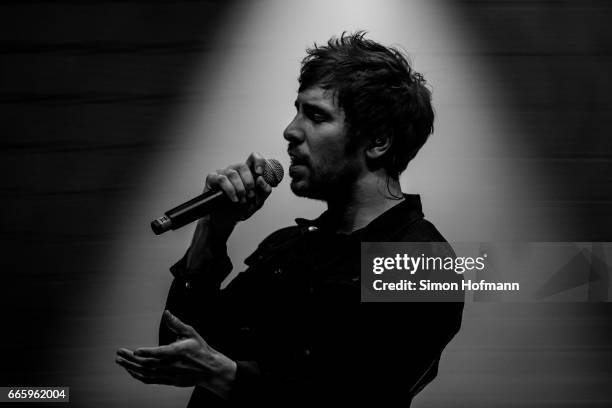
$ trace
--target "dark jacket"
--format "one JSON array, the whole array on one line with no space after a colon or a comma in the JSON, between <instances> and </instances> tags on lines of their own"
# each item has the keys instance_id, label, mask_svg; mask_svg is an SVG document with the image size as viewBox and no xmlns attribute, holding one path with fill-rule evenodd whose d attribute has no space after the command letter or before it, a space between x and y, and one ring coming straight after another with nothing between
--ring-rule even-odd
<instances>
[{"instance_id":1,"label":"dark jacket","mask_svg":"<svg viewBox=\"0 0 612 408\"><path fill-rule=\"evenodd\" d=\"M327 213L312 221L297 219L297 225L279 230L267 237L245 261L249 268L240 274L222 291L218 286L232 268L228 257L211 260L207 271L186 271L184 258L171 268L175 278L168 297L167 308L177 316L193 326L211 346L236 361L238 365L236 381L230 402L236 405L292 406L316 403L374 403L378 406L408 406L414 395L436 376L439 359L443 349L460 328L463 303L360 303L360 243L392 241L413 242L446 242L435 227L423 218L419 195L405 195L406 199L377 218L364 228L348 235L334 233L328 227ZM223 402L206 390L196 387L189 406L223 406ZM162 324L159 343L165 344L176 340Z\"/></svg>"}]
</instances>

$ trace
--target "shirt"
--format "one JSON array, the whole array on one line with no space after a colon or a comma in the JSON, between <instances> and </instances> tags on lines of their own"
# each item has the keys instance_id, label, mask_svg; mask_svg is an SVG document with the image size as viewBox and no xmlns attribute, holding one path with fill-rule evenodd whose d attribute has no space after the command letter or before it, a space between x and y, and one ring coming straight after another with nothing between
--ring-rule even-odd
<instances>
[{"instance_id":1,"label":"shirt","mask_svg":"<svg viewBox=\"0 0 612 408\"><path fill-rule=\"evenodd\" d=\"M408 406L413 397L436 376L439 359L444 348L460 328L463 303L361 303L360 298L360 242L447 242L433 224L424 219L419 195L404 195L404 200L376 218L365 227L350 234L334 233L328 211L315 220L296 219L296 225L273 232L245 261L249 268L235 277L226 288L220 289L221 282L233 268L227 256L218 257L197 271L187 271L185 256L170 269L175 277L168 296L167 309L190 325L214 348L237 362L236 379L229 401L222 401L206 389L196 386L189 407L263 404L275 406L292 406L319 403L374 403L378 406L397 405ZM160 343L165 344L176 340L163 324L160 330Z\"/></svg>"}]
</instances>

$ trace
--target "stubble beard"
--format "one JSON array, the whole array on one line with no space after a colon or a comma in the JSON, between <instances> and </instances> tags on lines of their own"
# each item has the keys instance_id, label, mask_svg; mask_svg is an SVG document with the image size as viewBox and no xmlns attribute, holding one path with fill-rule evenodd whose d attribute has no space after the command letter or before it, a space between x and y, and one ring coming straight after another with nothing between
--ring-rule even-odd
<instances>
[{"instance_id":1,"label":"stubble beard","mask_svg":"<svg viewBox=\"0 0 612 408\"><path fill-rule=\"evenodd\" d=\"M296 196L306 198L323 201L329 201L333 198L345 194L346 189L349 188L356 177L350 166L346 165L339 171L334 172L327 170L323 170L313 171L311 167L308 167L308 176L297 180L292 180L290 187L292 191Z\"/></svg>"}]
</instances>

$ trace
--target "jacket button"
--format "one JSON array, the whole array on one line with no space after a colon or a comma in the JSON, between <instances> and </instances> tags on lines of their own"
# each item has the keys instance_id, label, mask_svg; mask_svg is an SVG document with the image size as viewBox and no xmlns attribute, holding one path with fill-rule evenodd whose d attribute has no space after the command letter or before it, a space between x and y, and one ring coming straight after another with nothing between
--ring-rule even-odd
<instances>
[{"instance_id":1,"label":"jacket button","mask_svg":"<svg viewBox=\"0 0 612 408\"><path fill-rule=\"evenodd\" d=\"M311 352L310 349L306 349L305 348L304 353L306 356L310 356Z\"/></svg>"},{"instance_id":2,"label":"jacket button","mask_svg":"<svg viewBox=\"0 0 612 408\"><path fill-rule=\"evenodd\" d=\"M278 274L277 275L282 273L282 269L280 268L278 268L274 270L274 274Z\"/></svg>"},{"instance_id":3,"label":"jacket button","mask_svg":"<svg viewBox=\"0 0 612 408\"><path fill-rule=\"evenodd\" d=\"M191 282L192 281L186 281L185 284L185 288L187 289L191 289L193 286Z\"/></svg>"},{"instance_id":4,"label":"jacket button","mask_svg":"<svg viewBox=\"0 0 612 408\"><path fill-rule=\"evenodd\" d=\"M309 226L307 230L310 232L315 232L319 229L315 226Z\"/></svg>"}]
</instances>

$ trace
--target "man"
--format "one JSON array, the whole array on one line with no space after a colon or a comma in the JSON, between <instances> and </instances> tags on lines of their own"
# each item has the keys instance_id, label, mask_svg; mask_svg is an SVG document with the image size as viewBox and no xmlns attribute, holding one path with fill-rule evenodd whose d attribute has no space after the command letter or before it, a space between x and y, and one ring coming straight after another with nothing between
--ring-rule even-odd
<instances>
[{"instance_id":1,"label":"man","mask_svg":"<svg viewBox=\"0 0 612 408\"><path fill-rule=\"evenodd\" d=\"M282 229L267 237L245 262L249 267L221 291L219 286L232 268L225 245L237 222L250 218L263 204L271 190L261 176L264 158L254 152L245 162L208 175L205 188L222 190L235 204L200 220L186 255L171 268L174 278L160 332L160 347L118 350L117 362L142 382L196 387L189 406L244 405L258 403L287 406L321 402L342 403L410 404L413 396L435 377L441 352L460 327L462 303L360 303L360 243L376 241L446 242L434 226L423 218L419 196L402 194L398 177L434 130L431 96L421 75L413 71L401 53L365 38L363 32L331 39L325 46L310 48L301 68L295 118L284 131L291 163L291 189L296 195L325 201L329 209L315 220L296 219L297 225Z\"/></svg>"}]
</instances>

